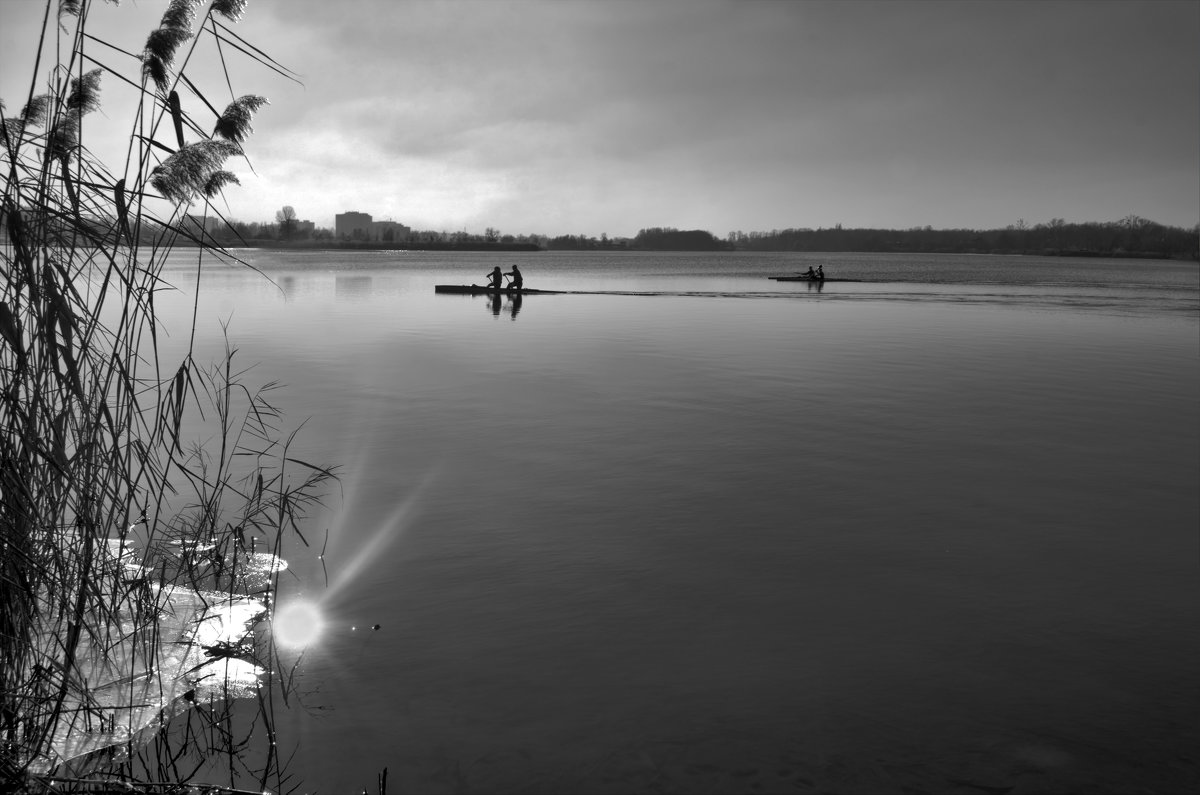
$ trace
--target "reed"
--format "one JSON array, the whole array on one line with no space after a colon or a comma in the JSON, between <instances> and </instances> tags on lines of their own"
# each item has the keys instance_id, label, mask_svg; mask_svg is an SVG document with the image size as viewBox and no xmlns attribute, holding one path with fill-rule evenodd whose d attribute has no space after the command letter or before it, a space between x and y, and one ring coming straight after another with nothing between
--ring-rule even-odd
<instances>
[{"instance_id":1,"label":"reed","mask_svg":"<svg viewBox=\"0 0 1200 795\"><path fill-rule=\"evenodd\" d=\"M267 100L233 94L227 52L291 78L289 73L231 30L246 8L245 0L172 0L141 53L125 52L87 33L92 0L47 0L32 75L39 75L17 113L0 103L0 159L5 171L0 224L0 467L0 789L7 791L174 791L190 782L206 791L285 789L290 781L278 751L273 708L289 696L284 668L262 623L269 616L285 543L306 542L300 528L335 472L295 458L273 395L276 385L252 389L229 348L218 362L197 362L190 347L177 363L160 354L156 305L165 259L181 237L197 244L197 282L206 263L237 260L185 221L189 209L220 218L212 200L237 179L225 166L242 155L253 115ZM87 148L89 116L101 107L102 85L114 79L137 89L131 107L104 109L130 121L126 160L114 169ZM187 75L200 37L213 38L230 99L221 113Z\"/></svg>"}]
</instances>

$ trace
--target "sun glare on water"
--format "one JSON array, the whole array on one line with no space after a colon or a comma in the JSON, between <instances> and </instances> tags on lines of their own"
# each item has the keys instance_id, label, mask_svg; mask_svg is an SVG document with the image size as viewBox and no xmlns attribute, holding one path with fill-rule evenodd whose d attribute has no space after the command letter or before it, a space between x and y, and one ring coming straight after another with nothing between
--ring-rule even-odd
<instances>
[{"instance_id":1,"label":"sun glare on water","mask_svg":"<svg viewBox=\"0 0 1200 795\"><path fill-rule=\"evenodd\" d=\"M273 632L276 640L283 647L298 648L310 646L318 640L323 628L323 620L320 610L315 604L305 601L295 601L282 606L277 610L272 623Z\"/></svg>"}]
</instances>

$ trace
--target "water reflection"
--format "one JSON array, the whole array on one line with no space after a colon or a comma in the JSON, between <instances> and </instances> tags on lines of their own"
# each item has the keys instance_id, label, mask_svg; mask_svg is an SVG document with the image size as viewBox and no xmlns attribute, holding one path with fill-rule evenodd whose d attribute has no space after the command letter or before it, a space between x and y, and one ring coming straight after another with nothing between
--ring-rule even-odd
<instances>
[{"instance_id":1,"label":"water reflection","mask_svg":"<svg viewBox=\"0 0 1200 795\"><path fill-rule=\"evenodd\" d=\"M509 312L511 319L515 320L522 307L523 297L519 292L510 296L507 303ZM504 306L502 295L498 293L490 294L490 310L494 316L499 317Z\"/></svg>"},{"instance_id":2,"label":"water reflection","mask_svg":"<svg viewBox=\"0 0 1200 795\"><path fill-rule=\"evenodd\" d=\"M335 295L338 300L349 299L361 299L371 296L373 280L371 276L339 276L335 276Z\"/></svg>"}]
</instances>

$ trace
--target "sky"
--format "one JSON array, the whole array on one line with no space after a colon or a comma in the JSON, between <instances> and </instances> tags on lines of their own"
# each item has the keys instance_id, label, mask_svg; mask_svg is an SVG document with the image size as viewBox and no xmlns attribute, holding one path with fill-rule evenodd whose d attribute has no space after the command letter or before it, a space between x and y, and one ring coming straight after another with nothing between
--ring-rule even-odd
<instances>
[{"instance_id":1,"label":"sky","mask_svg":"<svg viewBox=\"0 0 1200 795\"><path fill-rule=\"evenodd\" d=\"M227 189L225 212L240 220L270 222L285 204L318 226L332 227L335 214L355 210L422 230L626 237L651 226L709 230L715 234L829 226L893 228L998 228L1018 223L1113 221L1132 215L1190 229L1200 215L1200 0L807 1L605 0L250 0L236 32L297 74L293 82L226 48L234 95L262 94L272 103L257 113L245 160L228 163L243 184ZM0 0L0 96L11 113L28 97L43 0ZM88 23L93 36L137 54L166 7L165 0L125 0L116 6L96 1ZM134 92L108 75L102 79L102 109L86 140L108 162L124 163ZM215 106L231 99L214 48L208 42L198 47L187 70ZM92 42L89 53L108 65L136 75L127 56ZM183 95L184 109L199 119L213 118L197 98Z\"/></svg>"}]
</instances>

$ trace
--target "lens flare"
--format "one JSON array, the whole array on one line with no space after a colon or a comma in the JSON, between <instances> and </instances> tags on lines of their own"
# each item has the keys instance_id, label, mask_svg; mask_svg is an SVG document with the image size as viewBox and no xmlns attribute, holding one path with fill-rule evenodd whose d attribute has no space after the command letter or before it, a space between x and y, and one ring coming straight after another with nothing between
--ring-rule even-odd
<instances>
[{"instance_id":1,"label":"lens flare","mask_svg":"<svg viewBox=\"0 0 1200 795\"><path fill-rule=\"evenodd\" d=\"M272 621L272 628L276 641L282 646L292 648L300 648L312 645L319 639L324 624L321 612L317 605L307 601L294 601L279 607Z\"/></svg>"}]
</instances>

